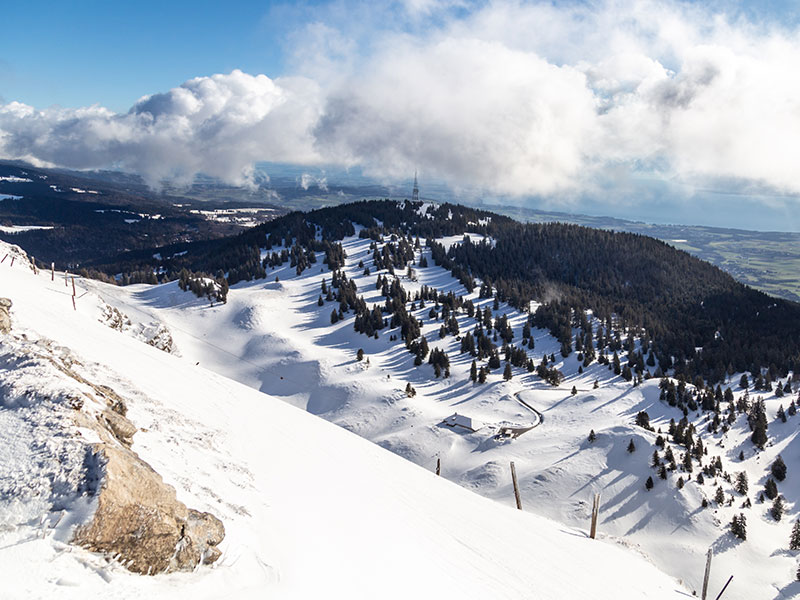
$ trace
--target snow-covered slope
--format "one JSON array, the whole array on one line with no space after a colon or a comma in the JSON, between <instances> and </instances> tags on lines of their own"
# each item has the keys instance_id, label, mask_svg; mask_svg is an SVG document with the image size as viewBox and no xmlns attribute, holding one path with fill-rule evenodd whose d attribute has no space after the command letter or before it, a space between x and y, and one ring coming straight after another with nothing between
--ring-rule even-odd
<instances>
[{"instance_id":1,"label":"snow-covered slope","mask_svg":"<svg viewBox=\"0 0 800 600\"><path fill-rule=\"evenodd\" d=\"M105 306L101 298L78 282L77 310L73 310L71 289L59 278L51 282L49 273L34 274L21 259L1 265L0 296L12 298L13 331L2 343L7 358L0 368L3 390L1 483L0 575L3 598L84 598L90 595L118 598L379 597L570 598L678 598L682 587L644 559L610 542L588 540L583 533L472 493L323 420L196 364L203 337L202 329L178 342L184 357L173 356L101 323ZM39 475L25 471L35 449L39 465L68 493L70 480L56 480L66 472L58 457L39 445L47 436L64 438L66 446L91 443L61 418L48 417L46 398L60 393L48 372L22 369L19 361L50 352L65 356L87 379L112 388L128 401L128 416L139 428L132 448L176 488L180 500L221 517L227 530L219 562L190 574L139 576L106 559L65 543L70 520L82 518L87 503L61 501L59 508L25 498L18 492ZM126 300L152 306L169 298L175 290L167 286L138 292ZM40 412L19 412L23 406L5 401L11 385L30 390L27 396ZM120 300L126 292L91 283L89 287ZM243 323L255 323L258 315L241 314L236 315ZM215 312L208 310L205 317L212 332ZM5 428L14 419L28 427ZM22 499L26 511L11 510ZM187 312L204 312L191 302ZM309 374L286 367L298 378ZM319 379L308 379L306 391Z\"/></svg>"},{"instance_id":2,"label":"snow-covered slope","mask_svg":"<svg viewBox=\"0 0 800 600\"><path fill-rule=\"evenodd\" d=\"M788 406L789 398L766 397L771 441L765 451L757 451L749 441L750 431L742 415L726 434L710 435L706 430L708 416L698 412L688 415L704 440L708 460L718 455L731 481L740 470L748 473L753 508L742 509L744 498L721 473L701 484L693 479L698 473L671 472L664 482L650 465L656 434L633 425L637 412L647 410L652 425L666 434L670 419L680 420L682 412L660 401L657 378L633 387L596 362L580 374L575 353L562 360L558 341L544 331L534 329L535 348L528 353L538 364L543 354L555 355L557 367L568 376L559 387L551 387L536 376L515 368L512 381L504 381L499 368L484 385L473 385L468 376L472 356L459 354L459 340L451 335L438 339L442 321L429 318L430 303L412 313L424 322L422 330L430 342L450 355L451 378L434 379L429 364L417 366L401 341L391 339L398 329L383 329L377 340L353 332L353 315L331 325L330 315L337 302L317 303L323 279L330 285L331 273L321 265L321 254L316 265L299 275L288 264L268 271L268 279L234 285L226 305L213 306L179 290L176 284L116 288L89 281L84 284L135 320L165 322L185 359L317 414L432 471L441 459L443 476L505 505L514 505L508 462L516 461L525 509L573 527L587 528L593 493L602 492L600 534L640 552L699 594L708 547L715 551L710 590L720 590L732 573L736 577L724 597L735 599L791 597L800 592L796 578L797 552L788 550L789 535L797 513L796 474L779 487L787 502L787 513L779 523L768 515L770 502L757 503L770 464L780 453L790 466L799 462L795 422L775 421L778 405ZM386 300L375 287L376 276L387 271L374 269L369 240L349 238L342 242L348 258L344 270L370 307ZM397 277L405 289L412 293L424 285L470 298L478 308L492 307L493 301L468 292L446 271L434 265L427 249L420 249L431 265ZM748 541L738 541L727 529L732 517L741 511L748 517ZM476 432L439 426L456 412L482 425ZM526 317L501 303L494 315L507 314L517 340ZM517 439L495 440L502 426L527 427L541 423ZM457 317L462 335L475 326L475 320L461 313ZM722 506L712 501L718 484L726 494ZM647 492L644 486L648 476L654 477L654 490ZM404 393L409 382L417 392L413 398ZM593 428L598 440L591 444L586 438ZM359 347L365 351L365 361L355 359ZM738 374L730 383L739 396ZM681 447L672 445L680 465ZM633 438L637 452L625 450ZM679 477L687 482L681 490L677 486Z\"/></svg>"}]
</instances>

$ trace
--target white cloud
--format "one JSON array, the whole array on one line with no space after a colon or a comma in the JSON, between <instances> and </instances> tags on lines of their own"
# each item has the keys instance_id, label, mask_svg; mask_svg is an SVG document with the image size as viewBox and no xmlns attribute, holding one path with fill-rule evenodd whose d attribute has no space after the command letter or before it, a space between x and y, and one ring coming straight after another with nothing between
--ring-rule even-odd
<instances>
[{"instance_id":1,"label":"white cloud","mask_svg":"<svg viewBox=\"0 0 800 600\"><path fill-rule=\"evenodd\" d=\"M145 97L138 101L127 114L117 114L97 106L77 110L53 108L40 111L16 102L0 107L0 152L6 157L27 159L39 164L49 164L81 169L115 166L141 173L151 185L158 186L164 178L187 183L200 172L239 184L249 183L253 162L260 160L312 163L320 159L313 149L310 129L317 119L321 104L319 88L314 82L302 78L272 80L263 75L253 76L234 70L231 74L192 79L166 93Z\"/></svg>"},{"instance_id":2,"label":"white cloud","mask_svg":"<svg viewBox=\"0 0 800 600\"><path fill-rule=\"evenodd\" d=\"M293 65L301 77L274 79L237 72L194 79L168 92L142 99L126 114L115 114L101 107L38 110L15 103L0 106L0 155L77 168L118 166L140 172L153 184L169 177L188 182L199 171L236 183L247 182L253 161L362 165L366 172L386 178L407 177L416 167L424 175L505 194L540 195L568 199L595 189L608 190L608 181L621 181L627 190L636 174L701 187L727 183L800 195L800 177L794 149L800 136L800 82L794 74L800 61L799 31L749 21L740 14L725 15L698 4L648 0L613 0L563 3L498 1L478 4L411 0L376 7L370 20L367 5L336 2L293 35ZM391 9L406 17L391 20Z\"/></svg>"}]
</instances>

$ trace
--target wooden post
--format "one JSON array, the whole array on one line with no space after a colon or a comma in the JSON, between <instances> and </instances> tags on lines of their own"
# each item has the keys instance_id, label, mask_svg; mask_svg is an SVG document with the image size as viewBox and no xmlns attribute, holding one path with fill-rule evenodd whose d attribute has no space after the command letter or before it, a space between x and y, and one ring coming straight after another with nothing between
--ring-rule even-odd
<instances>
[{"instance_id":1,"label":"wooden post","mask_svg":"<svg viewBox=\"0 0 800 600\"><path fill-rule=\"evenodd\" d=\"M10 262L10 267L14 267L13 266L15 260L15 256L12 256L11 263Z\"/></svg>"},{"instance_id":2,"label":"wooden post","mask_svg":"<svg viewBox=\"0 0 800 600\"><path fill-rule=\"evenodd\" d=\"M72 299L73 307L75 311L77 310L76 305L75 297L73 294Z\"/></svg>"},{"instance_id":3,"label":"wooden post","mask_svg":"<svg viewBox=\"0 0 800 600\"><path fill-rule=\"evenodd\" d=\"M731 575L725 585L722 589L718 595L715 600L720 600L724 592L725 591L732 580L734 576L732 575Z\"/></svg>"},{"instance_id":4,"label":"wooden post","mask_svg":"<svg viewBox=\"0 0 800 600\"><path fill-rule=\"evenodd\" d=\"M441 470L441 462L440 458L437 457L436 471L436 475L439 476L440 476Z\"/></svg>"},{"instance_id":5,"label":"wooden post","mask_svg":"<svg viewBox=\"0 0 800 600\"><path fill-rule=\"evenodd\" d=\"M68 270L65 270L64 275L65 287L68 287Z\"/></svg>"},{"instance_id":6,"label":"wooden post","mask_svg":"<svg viewBox=\"0 0 800 600\"><path fill-rule=\"evenodd\" d=\"M76 294L75 279L74 275L71 279L72 279L72 284L73 296L77 295Z\"/></svg>"},{"instance_id":7,"label":"wooden post","mask_svg":"<svg viewBox=\"0 0 800 600\"><path fill-rule=\"evenodd\" d=\"M0 259L0 264L2 264L8 256L8 254L5 254L5 255L1 261Z\"/></svg>"},{"instance_id":8,"label":"wooden post","mask_svg":"<svg viewBox=\"0 0 800 600\"><path fill-rule=\"evenodd\" d=\"M591 520L590 539L596 539L597 524L600 502L600 494L596 493L594 496Z\"/></svg>"},{"instance_id":9,"label":"wooden post","mask_svg":"<svg viewBox=\"0 0 800 600\"><path fill-rule=\"evenodd\" d=\"M54 262L51 262L51 281L54 281Z\"/></svg>"},{"instance_id":10,"label":"wooden post","mask_svg":"<svg viewBox=\"0 0 800 600\"><path fill-rule=\"evenodd\" d=\"M710 547L707 553L707 560L706 564L701 597L703 600L707 600L707 593L710 574L711 565L713 553L713 549Z\"/></svg>"},{"instance_id":11,"label":"wooden post","mask_svg":"<svg viewBox=\"0 0 800 600\"><path fill-rule=\"evenodd\" d=\"M512 482L513 483L516 505L519 510L522 510L522 506L520 496L517 480L516 474L515 465L513 461L511 461L510 466L511 466Z\"/></svg>"}]
</instances>

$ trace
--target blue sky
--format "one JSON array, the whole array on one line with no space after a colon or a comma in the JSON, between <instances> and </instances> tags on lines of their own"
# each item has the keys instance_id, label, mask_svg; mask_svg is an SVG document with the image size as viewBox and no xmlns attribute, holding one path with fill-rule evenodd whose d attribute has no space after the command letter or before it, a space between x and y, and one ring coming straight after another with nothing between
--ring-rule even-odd
<instances>
[{"instance_id":1,"label":"blue sky","mask_svg":"<svg viewBox=\"0 0 800 600\"><path fill-rule=\"evenodd\" d=\"M319 170L325 166L358 167L379 182L403 182L416 168L424 178L449 184L454 193L502 197L548 209L655 219L691 222L700 214L720 213L720 224L800 230L800 176L796 164L796 145L800 135L800 5L792 0L684 2L673 0L471 1L467 0L340 0L325 2L32 2L4 5L0 55L0 157L79 169L119 168L140 173L155 188L166 179L185 184L200 172L237 184L252 184L255 162L292 163Z\"/></svg>"},{"instance_id":2,"label":"blue sky","mask_svg":"<svg viewBox=\"0 0 800 600\"><path fill-rule=\"evenodd\" d=\"M140 96L167 90L190 78L238 69L253 74L263 73L271 77L281 76L287 68L286 45L292 33L318 18L343 18L344 3L319 1L293 2L246 1L226 2L199 0L195 2L142 0L134 3L85 0L62 2L31 1L8 3L3 10L3 30L0 48L0 100L7 102L15 100L40 108L55 104L67 107L77 107L99 103L118 112L127 111ZM797 21L800 8L796 0L748 0L710 3L733 12L742 11L758 19L789 23ZM408 25L405 15L398 14L396 23L400 28Z\"/></svg>"}]
</instances>

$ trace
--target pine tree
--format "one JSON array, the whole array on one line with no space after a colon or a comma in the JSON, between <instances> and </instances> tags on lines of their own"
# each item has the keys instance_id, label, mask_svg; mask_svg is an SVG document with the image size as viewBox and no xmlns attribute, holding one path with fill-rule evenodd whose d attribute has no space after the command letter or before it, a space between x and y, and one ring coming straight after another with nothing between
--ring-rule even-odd
<instances>
[{"instance_id":1,"label":"pine tree","mask_svg":"<svg viewBox=\"0 0 800 600\"><path fill-rule=\"evenodd\" d=\"M358 361L362 361L364 357L364 353L363 349L359 348L357 352L357 359Z\"/></svg>"},{"instance_id":2,"label":"pine tree","mask_svg":"<svg viewBox=\"0 0 800 600\"><path fill-rule=\"evenodd\" d=\"M511 364L507 362L503 373L504 380L508 381L512 379L512 375Z\"/></svg>"},{"instance_id":3,"label":"pine tree","mask_svg":"<svg viewBox=\"0 0 800 600\"><path fill-rule=\"evenodd\" d=\"M486 372L483 366L481 366L478 373L478 384L482 384L486 383L487 377Z\"/></svg>"},{"instance_id":4,"label":"pine tree","mask_svg":"<svg viewBox=\"0 0 800 600\"><path fill-rule=\"evenodd\" d=\"M768 499L773 500L778 496L778 492L777 485L773 478L768 478L765 484L764 492Z\"/></svg>"},{"instance_id":5,"label":"pine tree","mask_svg":"<svg viewBox=\"0 0 800 600\"><path fill-rule=\"evenodd\" d=\"M714 500L718 505L720 505L724 502L725 498L724 492L723 492L722 488L718 486L715 493Z\"/></svg>"},{"instance_id":6,"label":"pine tree","mask_svg":"<svg viewBox=\"0 0 800 600\"><path fill-rule=\"evenodd\" d=\"M667 479L667 472L666 467L665 465L661 465L661 466L658 473L660 479L665 480Z\"/></svg>"},{"instance_id":7,"label":"pine tree","mask_svg":"<svg viewBox=\"0 0 800 600\"><path fill-rule=\"evenodd\" d=\"M731 533L738 538L742 540L746 540L746 519L743 513L738 514L740 515L734 515L730 524Z\"/></svg>"},{"instance_id":8,"label":"pine tree","mask_svg":"<svg viewBox=\"0 0 800 600\"><path fill-rule=\"evenodd\" d=\"M636 449L633 438L631 439L627 447L627 451L630 453L633 453Z\"/></svg>"},{"instance_id":9,"label":"pine tree","mask_svg":"<svg viewBox=\"0 0 800 600\"><path fill-rule=\"evenodd\" d=\"M473 360L471 364L470 371L470 378L473 383L477 382L478 376L477 365L475 360Z\"/></svg>"},{"instance_id":10,"label":"pine tree","mask_svg":"<svg viewBox=\"0 0 800 600\"><path fill-rule=\"evenodd\" d=\"M781 456L779 454L771 466L771 472L774 477L777 481L782 481L785 479L787 472L787 468Z\"/></svg>"},{"instance_id":11,"label":"pine tree","mask_svg":"<svg viewBox=\"0 0 800 600\"><path fill-rule=\"evenodd\" d=\"M646 490L650 490L654 487L654 483L653 480L651 476L649 476L646 481L645 486Z\"/></svg>"},{"instance_id":12,"label":"pine tree","mask_svg":"<svg viewBox=\"0 0 800 600\"><path fill-rule=\"evenodd\" d=\"M800 550L800 520L795 521L790 537L789 546L790 550Z\"/></svg>"},{"instance_id":13,"label":"pine tree","mask_svg":"<svg viewBox=\"0 0 800 600\"><path fill-rule=\"evenodd\" d=\"M574 396L578 394L576 386L573 386L570 394Z\"/></svg>"},{"instance_id":14,"label":"pine tree","mask_svg":"<svg viewBox=\"0 0 800 600\"><path fill-rule=\"evenodd\" d=\"M322 296L320 295L317 303L320 307L324 305L324 301Z\"/></svg>"},{"instance_id":15,"label":"pine tree","mask_svg":"<svg viewBox=\"0 0 800 600\"><path fill-rule=\"evenodd\" d=\"M588 440L590 443L595 441L596 439L596 435L594 430L592 429L589 434L588 439Z\"/></svg>"},{"instance_id":16,"label":"pine tree","mask_svg":"<svg viewBox=\"0 0 800 600\"><path fill-rule=\"evenodd\" d=\"M748 492L748 480L746 472L742 471L737 476L735 487L736 491L741 494L744 495Z\"/></svg>"},{"instance_id":17,"label":"pine tree","mask_svg":"<svg viewBox=\"0 0 800 600\"><path fill-rule=\"evenodd\" d=\"M679 477L676 484L678 489L682 489L684 486L684 480L682 476L679 476Z\"/></svg>"},{"instance_id":18,"label":"pine tree","mask_svg":"<svg viewBox=\"0 0 800 600\"><path fill-rule=\"evenodd\" d=\"M776 521L780 521L783 515L784 509L784 502L782 496L778 495L774 500L771 508L770 509L770 514Z\"/></svg>"},{"instance_id":19,"label":"pine tree","mask_svg":"<svg viewBox=\"0 0 800 600\"><path fill-rule=\"evenodd\" d=\"M658 467L661 465L661 461L658 452L657 448L652 455L651 466L654 468Z\"/></svg>"}]
</instances>

